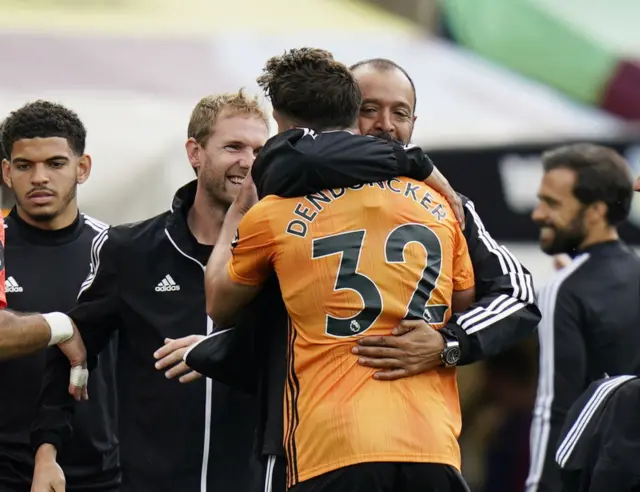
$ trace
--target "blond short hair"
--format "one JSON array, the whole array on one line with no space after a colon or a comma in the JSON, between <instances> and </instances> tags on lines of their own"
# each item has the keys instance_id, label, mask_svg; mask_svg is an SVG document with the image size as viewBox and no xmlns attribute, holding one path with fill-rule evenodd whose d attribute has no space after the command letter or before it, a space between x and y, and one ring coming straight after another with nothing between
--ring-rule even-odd
<instances>
[{"instance_id":1,"label":"blond short hair","mask_svg":"<svg viewBox=\"0 0 640 492\"><path fill-rule=\"evenodd\" d=\"M242 88L236 93L227 93L216 95L210 95L201 99L192 111L188 127L188 138L193 138L202 146L204 146L213 132L217 119L224 116L246 115L260 117L269 129L269 119L256 96L247 95Z\"/></svg>"}]
</instances>

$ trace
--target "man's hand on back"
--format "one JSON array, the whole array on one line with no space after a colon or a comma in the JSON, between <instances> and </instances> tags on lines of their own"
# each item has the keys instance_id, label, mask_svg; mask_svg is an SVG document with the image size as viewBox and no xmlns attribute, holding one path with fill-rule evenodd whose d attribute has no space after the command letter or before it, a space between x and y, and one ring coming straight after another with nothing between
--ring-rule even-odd
<instances>
[{"instance_id":1,"label":"man's hand on back","mask_svg":"<svg viewBox=\"0 0 640 492\"><path fill-rule=\"evenodd\" d=\"M460 197L451 186L445 176L435 167L434 168L431 174L425 181L425 183L436 191L443 195L453 210L462 230L465 228L465 220L464 207Z\"/></svg>"},{"instance_id":2,"label":"man's hand on back","mask_svg":"<svg viewBox=\"0 0 640 492\"><path fill-rule=\"evenodd\" d=\"M364 337L357 341L358 345L352 349L353 353L359 356L359 363L364 366L382 370L374 373L374 378L381 380L394 380L422 373L442 365L441 354L445 346L443 337L423 320L403 320L399 326L393 330L393 335Z\"/></svg>"}]
</instances>

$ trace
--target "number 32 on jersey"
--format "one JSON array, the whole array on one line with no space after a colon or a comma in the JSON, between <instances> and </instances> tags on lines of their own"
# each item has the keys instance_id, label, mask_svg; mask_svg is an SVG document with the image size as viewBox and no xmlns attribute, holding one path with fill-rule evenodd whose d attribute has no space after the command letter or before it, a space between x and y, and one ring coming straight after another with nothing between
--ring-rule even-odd
<instances>
[{"instance_id":1,"label":"number 32 on jersey","mask_svg":"<svg viewBox=\"0 0 640 492\"><path fill-rule=\"evenodd\" d=\"M340 318L326 314L326 334L336 337L348 337L364 333L375 323L383 309L383 302L379 287L367 276L358 271L366 230L355 230L312 240L312 258L317 259L340 254L340 262L333 291L349 290L358 294L361 299L363 307L360 312L350 318ZM415 223L398 226L388 235L384 245L385 259L387 263L402 263L406 261L404 252L407 245L414 243L422 244L427 253L427 260L407 307L405 318L422 319L431 324L442 324L449 305L428 305L440 275L442 263L442 248L439 237L427 226Z\"/></svg>"}]
</instances>

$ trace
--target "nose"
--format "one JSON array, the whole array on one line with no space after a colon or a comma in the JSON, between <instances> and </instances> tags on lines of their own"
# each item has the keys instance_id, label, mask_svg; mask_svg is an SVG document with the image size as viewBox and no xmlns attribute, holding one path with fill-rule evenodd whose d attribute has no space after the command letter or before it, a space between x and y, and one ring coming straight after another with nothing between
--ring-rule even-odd
<instances>
[{"instance_id":1,"label":"nose","mask_svg":"<svg viewBox=\"0 0 640 492\"><path fill-rule=\"evenodd\" d=\"M633 187L634 191L640 192L640 176L638 176L634 182L634 186Z\"/></svg>"},{"instance_id":2,"label":"nose","mask_svg":"<svg viewBox=\"0 0 640 492\"><path fill-rule=\"evenodd\" d=\"M378 117L376 121L376 128L377 130L393 134L395 133L395 128L392 122L391 117L390 110L378 111Z\"/></svg>"},{"instance_id":3,"label":"nose","mask_svg":"<svg viewBox=\"0 0 640 492\"><path fill-rule=\"evenodd\" d=\"M31 182L34 185L42 185L48 183L49 179L45 163L38 163L32 167Z\"/></svg>"},{"instance_id":4,"label":"nose","mask_svg":"<svg viewBox=\"0 0 640 492\"><path fill-rule=\"evenodd\" d=\"M239 160L239 164L241 168L245 170L249 170L255 160L256 156L253 152L248 152L242 156Z\"/></svg>"},{"instance_id":5,"label":"nose","mask_svg":"<svg viewBox=\"0 0 640 492\"><path fill-rule=\"evenodd\" d=\"M534 222L539 223L543 222L546 218L546 214L544 212L543 208L542 208L539 203L534 209L531 214L531 217Z\"/></svg>"}]
</instances>

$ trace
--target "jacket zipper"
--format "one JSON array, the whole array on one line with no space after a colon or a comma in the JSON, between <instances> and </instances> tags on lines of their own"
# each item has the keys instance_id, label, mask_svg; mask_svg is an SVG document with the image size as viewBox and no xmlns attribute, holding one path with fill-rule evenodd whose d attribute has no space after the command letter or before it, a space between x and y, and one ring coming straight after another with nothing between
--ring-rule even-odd
<instances>
[{"instance_id":1,"label":"jacket zipper","mask_svg":"<svg viewBox=\"0 0 640 492\"><path fill-rule=\"evenodd\" d=\"M201 472L200 492L207 492L208 465L210 450L211 428L212 385L211 378L205 378L206 389L205 410L204 442L203 451L203 458ZM188 255L180 249L165 227L165 233L171 243L177 251L185 257L199 265L202 269L204 274L205 267L200 261ZM206 335L210 335L213 330L213 321L207 314L207 322Z\"/></svg>"}]
</instances>

